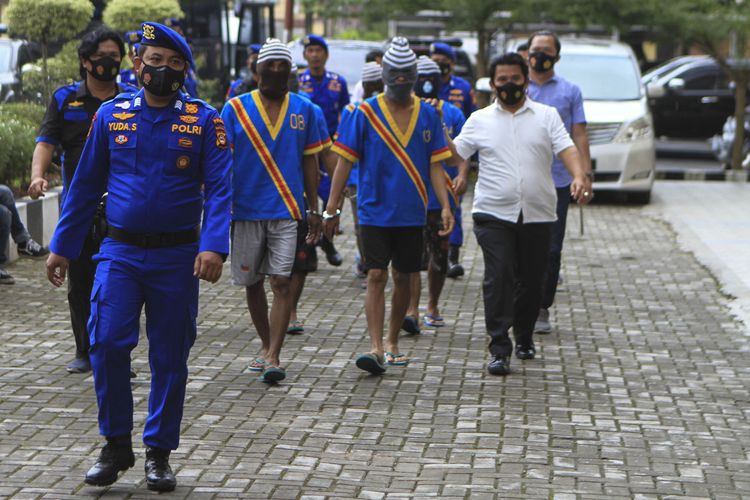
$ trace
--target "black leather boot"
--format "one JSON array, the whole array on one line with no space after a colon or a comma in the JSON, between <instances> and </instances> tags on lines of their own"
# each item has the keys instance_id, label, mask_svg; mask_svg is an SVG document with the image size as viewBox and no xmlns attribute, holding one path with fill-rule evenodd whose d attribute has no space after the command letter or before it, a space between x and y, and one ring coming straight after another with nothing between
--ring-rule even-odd
<instances>
[{"instance_id":1,"label":"black leather boot","mask_svg":"<svg viewBox=\"0 0 750 500\"><path fill-rule=\"evenodd\" d=\"M459 254L460 248L459 246L451 245L449 250L448 261L448 269L445 277L452 278L456 278L464 275L465 272L463 266L459 262Z\"/></svg>"},{"instance_id":2,"label":"black leather boot","mask_svg":"<svg viewBox=\"0 0 750 500\"><path fill-rule=\"evenodd\" d=\"M132 448L131 435L126 436L110 437L107 438L107 443L102 449L99 457L96 462L85 475L84 483L95 486L107 486L113 484L118 478L119 473L133 467L135 460Z\"/></svg>"},{"instance_id":3,"label":"black leather boot","mask_svg":"<svg viewBox=\"0 0 750 500\"><path fill-rule=\"evenodd\" d=\"M147 489L160 492L166 492L173 491L176 486L176 478L168 462L170 454L170 450L161 448L151 447L146 447L146 454L145 470Z\"/></svg>"},{"instance_id":4,"label":"black leather boot","mask_svg":"<svg viewBox=\"0 0 750 500\"><path fill-rule=\"evenodd\" d=\"M336 249L332 241L328 240L324 235L320 241L320 246L326 254L326 258L330 265L335 266L341 266L343 262L342 257Z\"/></svg>"}]
</instances>

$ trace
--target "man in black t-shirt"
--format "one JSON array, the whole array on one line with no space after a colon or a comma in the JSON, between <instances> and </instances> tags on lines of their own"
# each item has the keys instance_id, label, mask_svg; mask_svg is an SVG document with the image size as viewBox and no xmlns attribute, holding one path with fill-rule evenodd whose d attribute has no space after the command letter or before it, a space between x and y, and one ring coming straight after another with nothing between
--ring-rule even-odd
<instances>
[{"instance_id":1,"label":"man in black t-shirt","mask_svg":"<svg viewBox=\"0 0 750 500\"><path fill-rule=\"evenodd\" d=\"M138 91L134 87L116 83L121 61L125 54L124 44L118 33L107 28L100 28L84 36L78 48L82 81L58 88L51 99L38 134L32 161L32 179L28 192L33 199L43 196L48 186L45 174L51 163L56 147L61 146L63 153L63 200L72 180L88 134L92 119L102 103L123 92ZM66 367L70 373L85 373L91 370L88 353L89 343L87 324L90 312L90 296L93 284L95 266L91 258L98 250L98 244L90 231L79 259L70 263L68 286L68 298L72 326L76 343L76 358Z\"/></svg>"}]
</instances>

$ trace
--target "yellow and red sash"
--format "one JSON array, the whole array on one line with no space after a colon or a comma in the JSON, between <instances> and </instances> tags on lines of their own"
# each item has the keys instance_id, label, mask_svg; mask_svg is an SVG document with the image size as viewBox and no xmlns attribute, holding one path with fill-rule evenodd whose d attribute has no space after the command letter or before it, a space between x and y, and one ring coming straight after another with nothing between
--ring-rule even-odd
<instances>
[{"instance_id":1,"label":"yellow and red sash","mask_svg":"<svg viewBox=\"0 0 750 500\"><path fill-rule=\"evenodd\" d=\"M453 187L453 181L447 172L443 168L443 172L446 182L446 186L448 191L453 198L457 208L459 205L459 198Z\"/></svg>"},{"instance_id":2,"label":"yellow and red sash","mask_svg":"<svg viewBox=\"0 0 750 500\"><path fill-rule=\"evenodd\" d=\"M241 103L239 99L235 98L229 101L236 114L243 129L253 145L280 195L289 212L293 219L298 220L302 219L301 211L292 193L272 155Z\"/></svg>"},{"instance_id":3,"label":"yellow and red sash","mask_svg":"<svg viewBox=\"0 0 750 500\"><path fill-rule=\"evenodd\" d=\"M426 208L428 202L427 188L418 170L405 150L394 137L377 115L369 103L363 102L359 107L365 115L367 119L386 145L402 165L415 186Z\"/></svg>"}]
</instances>

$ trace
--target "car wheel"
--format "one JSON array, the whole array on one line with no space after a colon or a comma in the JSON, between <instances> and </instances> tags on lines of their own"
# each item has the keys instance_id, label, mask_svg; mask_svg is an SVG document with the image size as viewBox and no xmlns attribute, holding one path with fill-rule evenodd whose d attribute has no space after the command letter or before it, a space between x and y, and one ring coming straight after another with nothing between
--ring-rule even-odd
<instances>
[{"instance_id":1,"label":"car wheel","mask_svg":"<svg viewBox=\"0 0 750 500\"><path fill-rule=\"evenodd\" d=\"M651 191L639 191L637 192L632 192L628 193L627 197L629 202L633 204L637 204L642 205L649 204L651 196Z\"/></svg>"}]
</instances>

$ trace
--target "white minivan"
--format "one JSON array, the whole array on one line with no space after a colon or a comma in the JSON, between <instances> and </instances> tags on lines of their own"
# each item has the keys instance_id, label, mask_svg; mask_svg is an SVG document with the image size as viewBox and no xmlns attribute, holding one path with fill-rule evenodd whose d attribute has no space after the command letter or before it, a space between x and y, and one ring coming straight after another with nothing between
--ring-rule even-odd
<instances>
[{"instance_id":1,"label":"white minivan","mask_svg":"<svg viewBox=\"0 0 750 500\"><path fill-rule=\"evenodd\" d=\"M641 83L641 74L633 50L624 43L608 40L561 37L561 58L555 66L555 72L578 85L582 91L595 178L594 191L618 191L627 193L628 199L636 203L648 203L655 176L655 143L652 120L645 92ZM476 86L479 91L490 92L489 79L483 78L478 81ZM512 39L507 46L513 49L527 40Z\"/></svg>"}]
</instances>

